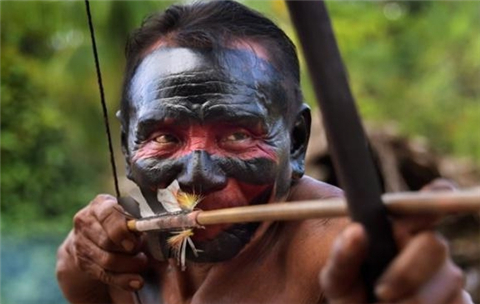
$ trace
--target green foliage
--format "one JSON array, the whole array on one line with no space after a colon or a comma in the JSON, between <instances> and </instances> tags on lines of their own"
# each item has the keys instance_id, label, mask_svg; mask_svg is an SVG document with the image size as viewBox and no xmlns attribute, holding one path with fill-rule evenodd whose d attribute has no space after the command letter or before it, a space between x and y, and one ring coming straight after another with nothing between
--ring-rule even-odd
<instances>
[{"instance_id":1,"label":"green foliage","mask_svg":"<svg viewBox=\"0 0 480 304\"><path fill-rule=\"evenodd\" d=\"M458 2L426 1L424 2L364 2L346 3L328 2L331 10L338 40L348 69L353 90L364 118L381 122L395 121L402 133L411 136L420 136L428 138L430 144L440 152L472 158L480 165L480 141L477 134L479 130L480 88L480 37L478 33L480 22L478 18L479 2Z\"/></svg>"},{"instance_id":2,"label":"green foliage","mask_svg":"<svg viewBox=\"0 0 480 304\"><path fill-rule=\"evenodd\" d=\"M106 157L99 150L91 146L86 136L80 140L72 140L75 132L80 133L83 127L70 119L60 98L72 87L52 86L53 67L49 64L61 58L54 57L55 52L52 46L48 44L48 24L44 24L44 31L39 31L38 28L27 29L21 33L8 33L2 30L2 51L1 74L2 82L1 161L2 171L1 186L2 202L1 206L2 218L2 233L32 233L43 229L65 230L66 225L71 223L72 212L84 205L98 188L97 184L101 184L102 176L97 169L103 170L104 164L95 157L88 157L85 148L91 147L94 152L99 152L98 157ZM80 115L95 112L91 104L84 104ZM56 83L73 81L66 76L63 80L55 79ZM13 27L17 15L13 14L10 25ZM101 128L101 119L92 119ZM15 44L8 43L16 40Z\"/></svg>"}]
</instances>

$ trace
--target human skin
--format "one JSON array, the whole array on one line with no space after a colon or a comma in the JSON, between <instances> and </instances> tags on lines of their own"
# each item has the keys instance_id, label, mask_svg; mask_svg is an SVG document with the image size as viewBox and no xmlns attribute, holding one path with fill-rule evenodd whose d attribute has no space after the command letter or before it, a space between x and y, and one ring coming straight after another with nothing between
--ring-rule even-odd
<instances>
[{"instance_id":1,"label":"human skin","mask_svg":"<svg viewBox=\"0 0 480 304\"><path fill-rule=\"evenodd\" d=\"M287 114L279 99L290 96L264 54L253 49L227 52L221 58L209 57L198 50L169 48L151 51L144 61L145 69L139 68L131 82L130 91L134 103L130 118L130 127L124 145L130 177L139 185L152 208L160 208L152 198L157 190L177 178L183 190L205 195L205 199L197 206L201 209L213 209L258 203L273 203L280 200L293 201L341 196L341 190L306 177L300 179L305 142L295 142L290 135L299 122L306 121L306 112L299 107L296 112ZM364 293L358 268L365 256L366 237L360 228L346 219L322 219L277 223L265 222L251 230L240 227L241 233L248 236L242 239L226 226L218 226L195 232L194 241L205 250L202 264L189 259L186 271L181 271L175 260L155 261L145 248L142 235L127 230L125 212L113 197L101 194L75 216L73 229L58 251L57 272L59 283L67 299L73 303L133 303L132 292L146 285L140 292L144 303L154 303L156 296L166 303L320 303L325 293L331 303L362 303ZM401 252L393 264L393 270L387 270L386 286L379 289L381 303L434 303L430 302L410 302L421 296L430 300L439 286L446 291L435 303L458 304L460 300L462 279L459 270L450 262L444 242L429 230L431 221L399 219L394 227ZM183 77L173 85L169 81L177 75L193 75L205 84L188 88ZM424 246L444 252L434 260ZM410 275L422 264L422 275ZM317 279L321 270L323 291ZM147 270L155 279L143 277ZM175 62L170 67L158 62ZM434 281L439 276L445 280Z\"/></svg>"}]
</instances>

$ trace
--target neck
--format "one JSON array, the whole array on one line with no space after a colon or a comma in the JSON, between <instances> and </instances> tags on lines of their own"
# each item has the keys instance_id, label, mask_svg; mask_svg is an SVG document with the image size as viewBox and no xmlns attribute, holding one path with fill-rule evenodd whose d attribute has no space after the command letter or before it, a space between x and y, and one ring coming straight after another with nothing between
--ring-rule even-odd
<instances>
[{"instance_id":1,"label":"neck","mask_svg":"<svg viewBox=\"0 0 480 304\"><path fill-rule=\"evenodd\" d=\"M212 294L212 290L226 290L239 283L232 279L232 274L247 275L253 273L270 261L270 257L273 253L282 251L278 243L278 234L281 230L281 226L276 223L272 225L269 223L262 223L254 237L237 256L230 260L217 263L199 263L187 262L186 268L183 272L175 259L171 259L161 264L161 269L156 270L160 275L160 288L163 300L167 303L190 303L195 299L210 299L204 303L214 302L211 297L218 297L229 296L224 293ZM259 265L257 261L263 261Z\"/></svg>"},{"instance_id":2,"label":"neck","mask_svg":"<svg viewBox=\"0 0 480 304\"><path fill-rule=\"evenodd\" d=\"M176 280L182 294L187 297L191 296L201 287L202 283L206 280L208 276L216 266L216 263L188 263L187 261L186 270L182 271L175 260L169 260L170 266L174 268Z\"/></svg>"}]
</instances>

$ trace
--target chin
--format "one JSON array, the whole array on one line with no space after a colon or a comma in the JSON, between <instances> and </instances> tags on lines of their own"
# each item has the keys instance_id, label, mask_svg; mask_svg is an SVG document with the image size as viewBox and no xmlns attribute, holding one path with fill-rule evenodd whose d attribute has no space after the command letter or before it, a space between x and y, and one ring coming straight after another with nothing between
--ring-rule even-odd
<instances>
[{"instance_id":1,"label":"chin","mask_svg":"<svg viewBox=\"0 0 480 304\"><path fill-rule=\"evenodd\" d=\"M260 223L248 223L244 224L236 224L221 232L213 239L209 240L194 241L196 248L202 251L196 256L190 251L187 252L187 259L190 261L203 263L220 262L232 259L248 244L255 233Z\"/></svg>"}]
</instances>

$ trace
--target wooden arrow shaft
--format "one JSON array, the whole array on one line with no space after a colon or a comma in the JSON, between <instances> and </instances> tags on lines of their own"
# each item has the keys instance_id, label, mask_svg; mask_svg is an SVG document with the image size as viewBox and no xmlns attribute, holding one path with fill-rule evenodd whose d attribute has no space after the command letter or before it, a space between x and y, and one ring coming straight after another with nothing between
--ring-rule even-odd
<instances>
[{"instance_id":1,"label":"wooden arrow shaft","mask_svg":"<svg viewBox=\"0 0 480 304\"><path fill-rule=\"evenodd\" d=\"M346 203L343 198L336 198L336 199L293 202L231 208L200 212L197 217L197 222L201 225L207 225L225 223L234 223L260 221L299 220L312 218L333 217L345 216L349 215ZM395 215L402 215L439 214L480 212L480 191L456 193L454 192L444 193L409 193L385 194L382 198L390 214Z\"/></svg>"},{"instance_id":2,"label":"wooden arrow shaft","mask_svg":"<svg viewBox=\"0 0 480 304\"><path fill-rule=\"evenodd\" d=\"M290 202L238 207L206 211L197 211L189 214L164 216L152 218L128 221L128 226L131 230L142 231L167 230L198 227L216 224L270 221L283 221L345 216L349 215L346 203L342 197L333 199ZM441 215L459 213L471 213L480 212L480 190L475 190L456 192L408 192L382 195L382 199L389 213L393 215Z\"/></svg>"}]
</instances>

